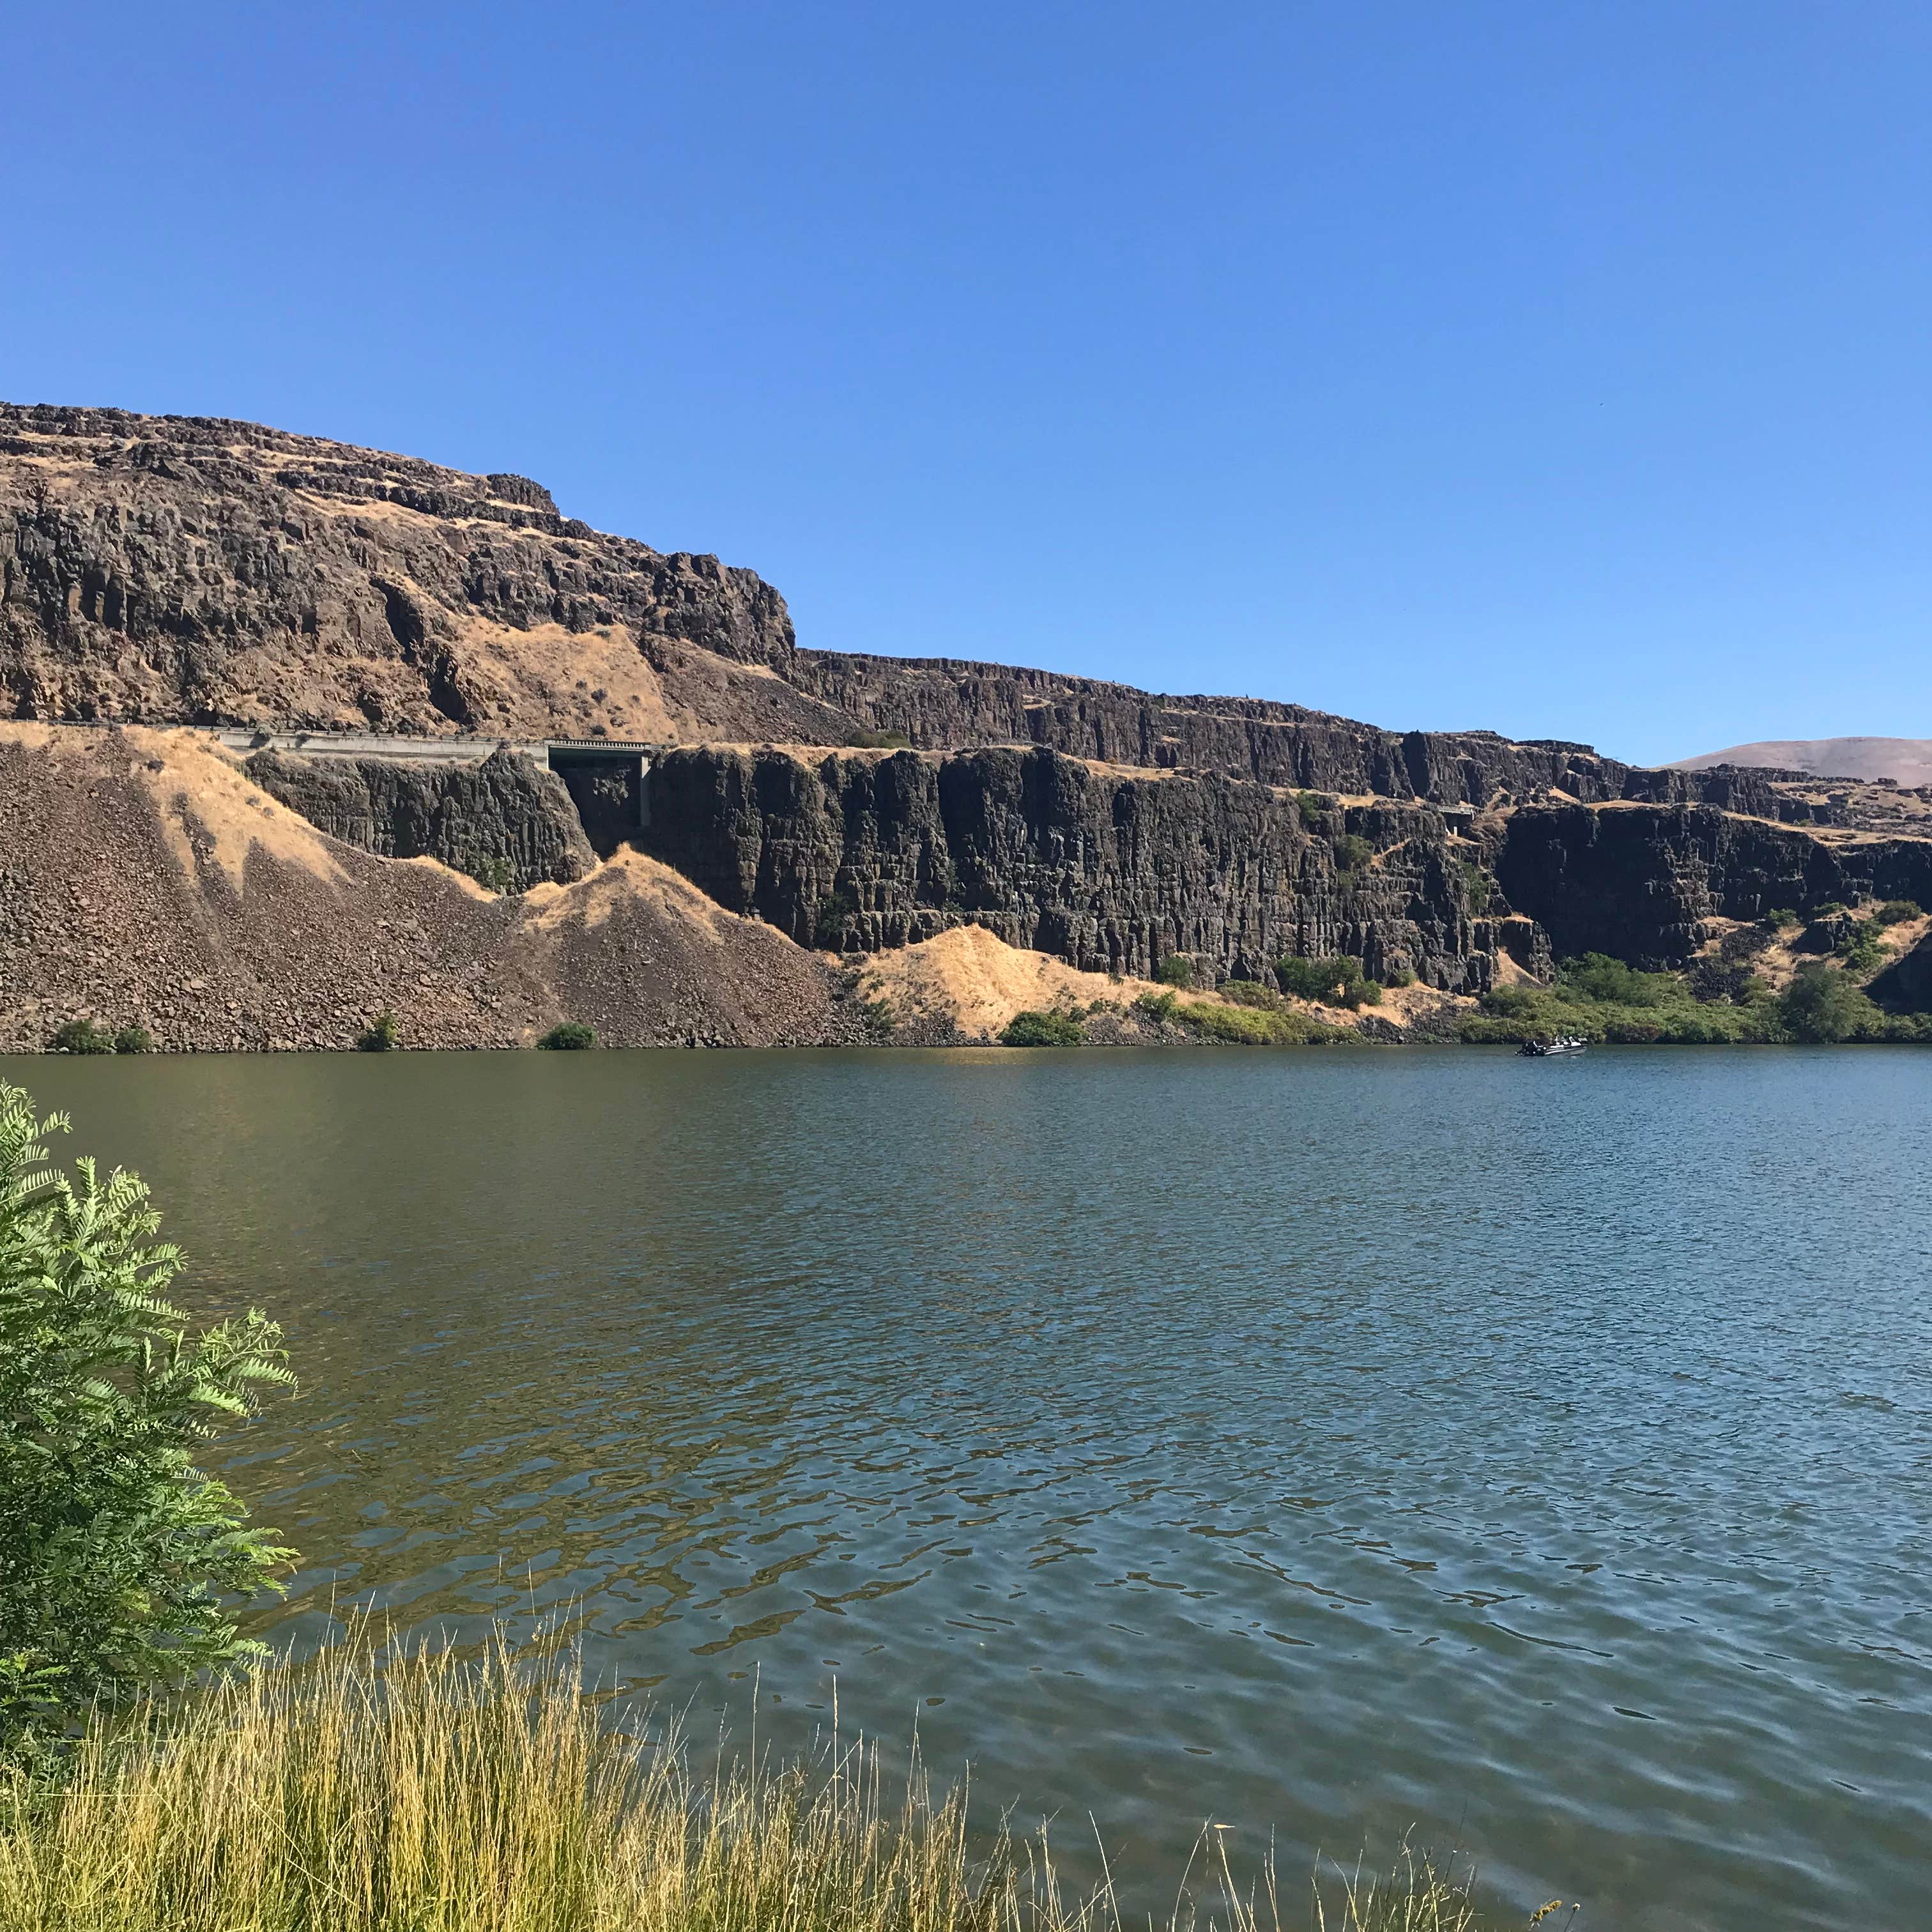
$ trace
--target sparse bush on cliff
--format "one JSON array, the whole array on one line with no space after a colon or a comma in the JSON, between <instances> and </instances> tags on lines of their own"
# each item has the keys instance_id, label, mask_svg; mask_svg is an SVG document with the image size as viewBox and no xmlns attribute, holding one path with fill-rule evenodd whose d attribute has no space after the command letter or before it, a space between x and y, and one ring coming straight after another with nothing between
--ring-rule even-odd
<instances>
[{"instance_id":1,"label":"sparse bush on cliff","mask_svg":"<svg viewBox=\"0 0 1932 1932\"><path fill-rule=\"evenodd\" d=\"M1085 1031L1079 1022L1069 1015L1055 1011L1027 1010L1016 1014L1000 1034L1000 1044L1012 1047L1073 1047L1085 1043Z\"/></svg>"},{"instance_id":2,"label":"sparse bush on cliff","mask_svg":"<svg viewBox=\"0 0 1932 1932\"><path fill-rule=\"evenodd\" d=\"M1916 902L1904 898L1885 902L1877 908L1873 916L1874 922L1881 926L1888 926L1916 920L1923 916L1922 909Z\"/></svg>"},{"instance_id":3,"label":"sparse bush on cliff","mask_svg":"<svg viewBox=\"0 0 1932 1932\"><path fill-rule=\"evenodd\" d=\"M814 940L820 950L835 952L843 950L848 920L856 915L859 908L856 896L849 886L839 886L818 902L814 914Z\"/></svg>"},{"instance_id":4,"label":"sparse bush on cliff","mask_svg":"<svg viewBox=\"0 0 1932 1932\"><path fill-rule=\"evenodd\" d=\"M176 1682L254 1654L260 1647L242 1642L225 1605L272 1586L273 1572L290 1556L268 1532L247 1527L245 1509L225 1485L194 1466L194 1449L221 1424L250 1414L263 1387L290 1382L278 1329L257 1311L196 1334L162 1296L182 1265L178 1250L152 1242L160 1222L138 1178L117 1169L104 1180L84 1158L73 1178L46 1168L46 1136L68 1126L64 1115L40 1120L22 1090L0 1084L0 1754L32 1750L34 1738L58 1738L70 1718L156 1682Z\"/></svg>"},{"instance_id":5,"label":"sparse bush on cliff","mask_svg":"<svg viewBox=\"0 0 1932 1932\"><path fill-rule=\"evenodd\" d=\"M1174 952L1160 960L1154 976L1161 985L1184 990L1195 986L1196 976L1195 963L1185 956Z\"/></svg>"},{"instance_id":6,"label":"sparse bush on cliff","mask_svg":"<svg viewBox=\"0 0 1932 1932\"><path fill-rule=\"evenodd\" d=\"M56 1030L50 1045L53 1051L82 1055L108 1054L116 1051L113 1035L87 1017L78 1017L64 1022Z\"/></svg>"},{"instance_id":7,"label":"sparse bush on cliff","mask_svg":"<svg viewBox=\"0 0 1932 1932\"><path fill-rule=\"evenodd\" d=\"M1415 984L1416 975L1412 970L1406 967L1398 967L1390 972L1386 984L1397 989L1406 988Z\"/></svg>"},{"instance_id":8,"label":"sparse bush on cliff","mask_svg":"<svg viewBox=\"0 0 1932 1932\"><path fill-rule=\"evenodd\" d=\"M356 1041L357 1050L366 1052L382 1052L398 1050L401 1044L398 1024L394 1011L386 1010Z\"/></svg>"},{"instance_id":9,"label":"sparse bush on cliff","mask_svg":"<svg viewBox=\"0 0 1932 1932\"><path fill-rule=\"evenodd\" d=\"M589 1025L577 1022L567 1020L554 1027L536 1042L538 1050L556 1051L581 1051L595 1048L598 1043L595 1031Z\"/></svg>"},{"instance_id":10,"label":"sparse bush on cliff","mask_svg":"<svg viewBox=\"0 0 1932 1932\"><path fill-rule=\"evenodd\" d=\"M1494 884L1489 873L1473 861L1466 859L1457 861L1457 870L1463 886L1465 898L1472 916L1480 916L1487 912L1494 894Z\"/></svg>"},{"instance_id":11,"label":"sparse bush on cliff","mask_svg":"<svg viewBox=\"0 0 1932 1932\"><path fill-rule=\"evenodd\" d=\"M1338 872L1352 874L1365 867L1373 856L1375 849L1369 840L1358 835L1342 833L1331 839L1331 850Z\"/></svg>"},{"instance_id":12,"label":"sparse bush on cliff","mask_svg":"<svg viewBox=\"0 0 1932 1932\"><path fill-rule=\"evenodd\" d=\"M912 749L910 739L903 733L895 731L878 731L859 729L848 732L845 740L847 748L866 749Z\"/></svg>"},{"instance_id":13,"label":"sparse bush on cliff","mask_svg":"<svg viewBox=\"0 0 1932 1932\"><path fill-rule=\"evenodd\" d=\"M499 854L476 856L466 861L462 868L488 890L500 897L510 895L517 890L517 871L509 857Z\"/></svg>"},{"instance_id":14,"label":"sparse bush on cliff","mask_svg":"<svg viewBox=\"0 0 1932 1932\"><path fill-rule=\"evenodd\" d=\"M1335 806L1334 800L1316 793L1304 791L1295 794L1294 800L1298 815L1304 826L1312 832L1319 832L1325 825Z\"/></svg>"}]
</instances>

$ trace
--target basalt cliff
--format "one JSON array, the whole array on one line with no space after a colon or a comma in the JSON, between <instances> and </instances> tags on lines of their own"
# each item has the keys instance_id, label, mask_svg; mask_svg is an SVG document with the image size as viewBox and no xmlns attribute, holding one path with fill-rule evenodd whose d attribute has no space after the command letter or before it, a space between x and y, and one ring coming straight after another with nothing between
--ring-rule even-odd
<instances>
[{"instance_id":1,"label":"basalt cliff","mask_svg":"<svg viewBox=\"0 0 1932 1932\"><path fill-rule=\"evenodd\" d=\"M749 571L592 531L526 478L482 476L235 422L0 405L0 1046L38 1046L58 1018L82 1012L148 1025L164 1046L338 1046L385 1009L421 1044L512 1044L567 1016L622 1043L836 1042L882 1036L880 986L940 986L909 1037L971 1037L948 1019L947 974L1076 995L1133 986L1181 954L1201 981L1270 984L1283 956L1341 958L1414 992L1372 1022L1398 1033L1504 980L1545 979L1559 956L1598 950L1646 968L1684 965L1736 922L1876 898L1932 901L1932 795L1772 768L1648 770L1566 742L1516 742L1486 732L1397 731L1257 699L1180 697L987 663L802 649L780 595ZM1900 962L1889 983L1908 1002L1926 991L1924 973Z\"/></svg>"}]
</instances>

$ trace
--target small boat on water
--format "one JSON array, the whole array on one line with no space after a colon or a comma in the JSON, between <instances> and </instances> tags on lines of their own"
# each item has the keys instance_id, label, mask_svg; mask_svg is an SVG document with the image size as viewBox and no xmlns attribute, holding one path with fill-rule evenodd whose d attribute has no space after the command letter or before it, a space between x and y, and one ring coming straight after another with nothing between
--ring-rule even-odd
<instances>
[{"instance_id":1,"label":"small boat on water","mask_svg":"<svg viewBox=\"0 0 1932 1932\"><path fill-rule=\"evenodd\" d=\"M1544 1058L1583 1053L1586 1049L1588 1042L1579 1036L1558 1036L1546 1040L1526 1040L1520 1049L1520 1057Z\"/></svg>"}]
</instances>

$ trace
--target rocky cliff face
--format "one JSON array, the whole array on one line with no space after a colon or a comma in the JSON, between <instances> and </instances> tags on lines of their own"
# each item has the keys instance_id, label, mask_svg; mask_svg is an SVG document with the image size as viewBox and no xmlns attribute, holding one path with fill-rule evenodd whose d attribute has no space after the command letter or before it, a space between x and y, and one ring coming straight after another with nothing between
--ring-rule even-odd
<instances>
[{"instance_id":1,"label":"rocky cliff face","mask_svg":"<svg viewBox=\"0 0 1932 1932\"><path fill-rule=\"evenodd\" d=\"M524 477L478 475L227 420L0 405L0 719L335 726L432 736L636 740L658 748L641 787L637 765L583 764L556 776L506 754L473 766L256 757L244 815L284 809L328 835L275 889L290 908L352 926L344 892L415 904L382 857L429 857L500 888L577 892L628 879L623 920L581 918L568 947L538 905L483 914L445 897L451 945L511 962L556 998L608 1012L626 1038L764 1037L757 999L736 982L657 988L695 959L786 991L788 1038L836 1037L824 966L786 944L869 955L968 924L1082 968L1139 975L1178 951L1226 976L1262 979L1282 954L1352 956L1377 978L1408 970L1433 988L1479 992L1514 964L1540 976L1557 956L1598 950L1648 966L1684 961L1711 920L1874 896L1932 902L1932 794L1772 770L1643 770L1576 745L1467 732L1400 732L1261 700L1154 695L1111 683L986 664L800 650L778 593L749 572L592 531ZM42 956L35 934L61 910L62 880L17 843L101 826L52 802L62 779L85 784L106 733L52 733L5 760L38 802L0 842L0 980L26 957L37 1000L115 968L111 950ZM166 901L189 953L226 919L248 956L230 1010L250 1013L249 976L278 988L258 1034L316 1038L314 1002L281 985L234 867ZM699 946L691 904L678 908L679 946L657 947L636 886L690 880L717 906L765 923ZM194 803L155 806L177 871L200 865ZM106 751L115 796L146 786L124 743ZM215 797L230 767L211 758L198 781ZM887 756L852 749L885 735L914 748ZM453 1037L494 1009L478 988Z\"/></svg>"},{"instance_id":2,"label":"rocky cliff face","mask_svg":"<svg viewBox=\"0 0 1932 1932\"><path fill-rule=\"evenodd\" d=\"M470 476L416 460L220 419L142 417L118 411L0 406L0 712L23 718L368 726L397 731L668 735L744 724L843 735L845 723L769 674L790 666L795 644L783 599L754 574L704 556L664 554L560 515L542 487L515 476Z\"/></svg>"},{"instance_id":3,"label":"rocky cliff face","mask_svg":"<svg viewBox=\"0 0 1932 1932\"><path fill-rule=\"evenodd\" d=\"M1662 771L1630 766L1580 744L1510 741L1490 732L1394 732L1294 706L1252 699L1158 696L1116 684L988 664L950 660L908 660L801 650L788 674L797 685L878 733L902 735L916 748L950 749L1001 742L1039 744L1084 759L1159 769L1220 772L1280 787L1479 806L1557 793L1585 802L1632 798L1659 803L1705 802L1774 818L1781 813L1775 782L1800 775L1761 770Z\"/></svg>"},{"instance_id":4,"label":"rocky cliff face","mask_svg":"<svg viewBox=\"0 0 1932 1932\"><path fill-rule=\"evenodd\" d=\"M1826 902L1902 898L1932 904L1932 842L1915 838L1826 838L1706 807L1599 808L1519 809L1510 815L1495 856L1496 876L1511 904L1545 928L1559 957L1599 950L1650 969L1681 964L1697 947L1702 922L1714 915L1750 921L1775 909L1804 914Z\"/></svg>"},{"instance_id":5,"label":"rocky cliff face","mask_svg":"<svg viewBox=\"0 0 1932 1932\"><path fill-rule=\"evenodd\" d=\"M364 850L391 858L431 857L500 891L525 892L539 883L568 884L586 876L598 862L571 796L558 776L529 758L501 751L479 764L418 764L382 759L302 757L265 749L248 760L248 775L262 789L329 836Z\"/></svg>"},{"instance_id":6,"label":"rocky cliff face","mask_svg":"<svg viewBox=\"0 0 1932 1932\"><path fill-rule=\"evenodd\" d=\"M656 760L649 780L650 824L640 842L731 910L755 914L802 943L862 952L911 944L963 922L984 926L1012 946L1052 953L1079 968L1145 976L1168 952L1193 955L1226 976L1262 979L1282 954L1351 955L1380 977L1406 968L1432 987L1471 992L1488 986L1504 940L1533 954L1539 937L1493 904L1472 843L1451 837L1441 814L1413 804L1339 808L1305 817L1294 800L1267 787L1216 775L1136 777L1040 749L990 748L947 756L827 757L818 762L776 752L679 750Z\"/></svg>"}]
</instances>

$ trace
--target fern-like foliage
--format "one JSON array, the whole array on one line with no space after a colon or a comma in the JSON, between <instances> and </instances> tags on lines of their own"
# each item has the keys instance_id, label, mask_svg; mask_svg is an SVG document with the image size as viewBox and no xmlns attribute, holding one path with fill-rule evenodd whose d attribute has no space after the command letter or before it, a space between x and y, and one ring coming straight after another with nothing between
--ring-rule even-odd
<instances>
[{"instance_id":1,"label":"fern-like foliage","mask_svg":"<svg viewBox=\"0 0 1932 1932\"><path fill-rule=\"evenodd\" d=\"M24 1090L0 1082L0 1753L22 1748L88 1706L112 1706L142 1686L242 1661L260 1649L242 1640L225 1604L276 1586L274 1573L292 1556L270 1532L248 1526L245 1508L224 1484L194 1466L194 1448L224 1424L250 1414L265 1389L292 1382L278 1327L258 1311L196 1334L165 1293L182 1263L177 1248L155 1240L160 1220L140 1179L118 1168L103 1179L91 1159L80 1159L71 1178L46 1166L48 1137L69 1124L58 1114L40 1119Z\"/></svg>"}]
</instances>

